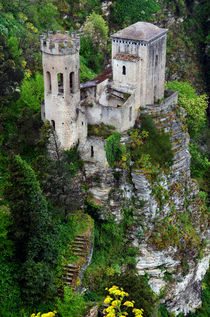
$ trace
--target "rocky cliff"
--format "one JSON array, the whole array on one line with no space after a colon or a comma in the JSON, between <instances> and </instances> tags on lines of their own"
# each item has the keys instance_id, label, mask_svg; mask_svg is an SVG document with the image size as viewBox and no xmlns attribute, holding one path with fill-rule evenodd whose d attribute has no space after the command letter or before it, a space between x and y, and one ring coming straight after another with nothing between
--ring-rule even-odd
<instances>
[{"instance_id":1,"label":"rocky cliff","mask_svg":"<svg viewBox=\"0 0 210 317\"><path fill-rule=\"evenodd\" d=\"M190 170L189 137L186 126L184 109L177 108L177 92L167 91L165 100L158 105L149 105L140 112L151 116L159 129L162 129L170 134L174 155L173 164L169 170L159 169L158 175L153 178L152 171L145 169L134 169L131 165L130 169L114 168L98 168L92 163L86 162L86 177L85 182L89 184L89 193L94 201L101 206L101 216L110 211L118 221L122 218L121 209L126 206L132 206L134 222L129 227L127 235L134 246L138 249L137 262L137 269L140 275L147 273L149 277L149 283L154 292L160 295L161 300L169 310L177 314L181 311L185 314L201 305L201 298L202 288L201 281L208 267L208 254L206 245L207 231L207 222L205 206L202 195L199 191L196 184L190 177ZM130 142L129 136L125 134L120 141L125 144Z\"/></svg>"}]
</instances>

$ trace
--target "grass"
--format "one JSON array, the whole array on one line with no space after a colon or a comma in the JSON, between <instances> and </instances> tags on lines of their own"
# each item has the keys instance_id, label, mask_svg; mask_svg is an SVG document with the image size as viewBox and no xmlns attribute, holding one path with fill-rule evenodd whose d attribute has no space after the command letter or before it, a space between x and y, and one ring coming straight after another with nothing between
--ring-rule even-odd
<instances>
[{"instance_id":1,"label":"grass","mask_svg":"<svg viewBox=\"0 0 210 317\"><path fill-rule=\"evenodd\" d=\"M94 136L103 137L101 138L106 139L114 132L115 128L114 126L110 125L106 125L103 123L99 125L88 125L88 136Z\"/></svg>"}]
</instances>

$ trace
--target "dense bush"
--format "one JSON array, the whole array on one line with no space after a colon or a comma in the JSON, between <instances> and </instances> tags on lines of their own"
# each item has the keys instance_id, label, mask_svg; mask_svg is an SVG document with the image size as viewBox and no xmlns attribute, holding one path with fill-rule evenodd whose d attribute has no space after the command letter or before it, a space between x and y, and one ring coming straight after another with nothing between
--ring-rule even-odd
<instances>
[{"instance_id":1,"label":"dense bush","mask_svg":"<svg viewBox=\"0 0 210 317\"><path fill-rule=\"evenodd\" d=\"M208 105L207 101L207 97L205 94L201 95L197 95L195 89L188 82L184 82L172 81L174 82L169 82L166 84L166 88L169 89L173 90L178 91L178 105L182 107L186 110L187 114L187 122L188 128L191 138L197 137L200 133L201 135L201 130L206 124L206 110Z\"/></svg>"},{"instance_id":2,"label":"dense bush","mask_svg":"<svg viewBox=\"0 0 210 317\"><path fill-rule=\"evenodd\" d=\"M155 0L149 0L151 1L143 0L134 0L131 2L129 2L125 0L117 0L113 2L112 15L112 19L120 26L132 24L139 21L148 21L152 18L152 14L156 12L160 7L159 3Z\"/></svg>"},{"instance_id":3,"label":"dense bush","mask_svg":"<svg viewBox=\"0 0 210 317\"><path fill-rule=\"evenodd\" d=\"M132 130L130 134L132 142L131 143L131 157L135 167L137 168L141 168L149 166L149 161L154 165L158 165L161 167L170 167L173 162L173 158L172 145L170 141L170 138L168 133L158 131L151 117L143 115L145 116L141 116L141 130Z\"/></svg>"},{"instance_id":4,"label":"dense bush","mask_svg":"<svg viewBox=\"0 0 210 317\"><path fill-rule=\"evenodd\" d=\"M139 308L143 308L144 311L143 314L144 317L150 317L155 313L156 307L156 299L145 277L139 275L132 271L128 270L119 275L115 274L112 279L112 283L124 288L129 294L128 300L134 300L135 302L135 307ZM133 315L129 315L127 316L131 316Z\"/></svg>"},{"instance_id":5,"label":"dense bush","mask_svg":"<svg viewBox=\"0 0 210 317\"><path fill-rule=\"evenodd\" d=\"M59 312L59 316L64 317L82 317L85 311L85 303L83 298L84 297L80 295L72 290L71 288L65 287L64 292L64 296L63 300L59 299L57 299L57 309Z\"/></svg>"},{"instance_id":6,"label":"dense bush","mask_svg":"<svg viewBox=\"0 0 210 317\"><path fill-rule=\"evenodd\" d=\"M119 161L121 158L122 153L120 147L120 142L121 136L119 132L114 132L107 140L105 145L106 157L109 164L113 169L115 162L115 161Z\"/></svg>"},{"instance_id":7,"label":"dense bush","mask_svg":"<svg viewBox=\"0 0 210 317\"><path fill-rule=\"evenodd\" d=\"M210 163L208 159L205 155L205 154L201 152L198 150L198 146L196 143L192 143L189 147L190 148L191 160L191 176L194 178L203 178L207 172L210 166Z\"/></svg>"}]
</instances>

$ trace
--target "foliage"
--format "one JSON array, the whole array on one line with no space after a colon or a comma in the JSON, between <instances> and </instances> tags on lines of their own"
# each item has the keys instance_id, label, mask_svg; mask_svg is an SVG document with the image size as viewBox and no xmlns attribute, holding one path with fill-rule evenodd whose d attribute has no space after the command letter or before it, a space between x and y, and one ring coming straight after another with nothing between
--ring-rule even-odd
<instances>
[{"instance_id":1,"label":"foliage","mask_svg":"<svg viewBox=\"0 0 210 317\"><path fill-rule=\"evenodd\" d=\"M132 271L128 269L123 273L119 274L115 274L112 278L112 283L117 284L121 286L128 291L130 295L129 294L128 300L130 301L134 300L135 302L135 306L144 310L143 316L145 316L149 317L155 315L157 299L155 298L154 294L151 289L145 276L141 276ZM129 314L129 316L133 316L131 315Z\"/></svg>"},{"instance_id":2,"label":"foliage","mask_svg":"<svg viewBox=\"0 0 210 317\"><path fill-rule=\"evenodd\" d=\"M40 186L36 179L34 172L29 165L18 156L12 156L9 162L9 172L8 183L5 187L5 198L8 202L11 212L13 223L11 235L14 242L16 259L21 265L19 272L19 283L21 286L22 297L24 301L33 304L38 302L53 291L53 276L52 265L56 258L57 254L54 243L55 239L51 226L51 218L47 208L47 202L41 194Z\"/></svg>"},{"instance_id":3,"label":"foliage","mask_svg":"<svg viewBox=\"0 0 210 317\"><path fill-rule=\"evenodd\" d=\"M16 278L16 274L17 266L13 260L14 248L14 244L8 236L9 227L12 225L12 221L11 216L7 207L2 205L0 208L0 255L1 253L0 262L0 304L1 310L0 315L6 317L10 315L10 313L16 309L18 309L21 304L20 295L20 289L17 283Z\"/></svg>"},{"instance_id":4,"label":"foliage","mask_svg":"<svg viewBox=\"0 0 210 317\"><path fill-rule=\"evenodd\" d=\"M23 77L23 72L21 63L17 59L14 55L14 50L10 47L5 35L2 33L0 33L0 98L1 104L3 101L3 97L11 98L11 96L10 96L18 86Z\"/></svg>"},{"instance_id":5,"label":"foliage","mask_svg":"<svg viewBox=\"0 0 210 317\"><path fill-rule=\"evenodd\" d=\"M201 129L205 126L206 122L206 109L208 105L207 102L207 97L205 94L201 95L197 95L194 88L187 82L182 82L174 81L172 82L167 82L166 87L168 89L174 90L178 91L178 105L182 107L186 110L187 114L187 122L188 128L190 135L192 138L196 137L201 133Z\"/></svg>"},{"instance_id":6,"label":"foliage","mask_svg":"<svg viewBox=\"0 0 210 317\"><path fill-rule=\"evenodd\" d=\"M44 88L43 75L38 73L36 73L34 77L28 78L24 78L21 85L20 100L19 98L18 103L20 103L38 112L40 112L40 105L42 101L43 103L44 97Z\"/></svg>"},{"instance_id":7,"label":"foliage","mask_svg":"<svg viewBox=\"0 0 210 317\"><path fill-rule=\"evenodd\" d=\"M113 2L112 13L112 17L115 23L116 23L121 26L128 25L132 24L139 21L147 21L151 20L152 16L153 13L157 12L160 7L160 6L156 0L134 0L131 2L129 2L125 0L117 0Z\"/></svg>"},{"instance_id":8,"label":"foliage","mask_svg":"<svg viewBox=\"0 0 210 317\"><path fill-rule=\"evenodd\" d=\"M121 158L120 142L121 136L119 132L114 132L107 140L105 145L106 157L108 162L110 166L110 167L114 168L115 161L119 161Z\"/></svg>"},{"instance_id":9,"label":"foliage","mask_svg":"<svg viewBox=\"0 0 210 317\"><path fill-rule=\"evenodd\" d=\"M205 154L201 152L198 149L198 145L195 143L193 143L189 145L189 146L191 157L191 176L194 178L203 178L205 174L206 174L210 166L210 163L208 159L205 155Z\"/></svg>"},{"instance_id":10,"label":"foliage","mask_svg":"<svg viewBox=\"0 0 210 317\"><path fill-rule=\"evenodd\" d=\"M131 311L130 310L130 307L133 314L133 316L140 317L144 316L143 315L143 309L138 309L134 308L134 301L129 301L123 298L130 296L129 295L129 294L124 291L123 288L118 289L120 288L119 287L115 285L108 289L109 295L105 298L104 303L106 305L110 305L106 308L105 308L103 312L104 312L105 316L109 317L113 317L117 316L122 317L126 317L128 314L127 310Z\"/></svg>"},{"instance_id":11,"label":"foliage","mask_svg":"<svg viewBox=\"0 0 210 317\"><path fill-rule=\"evenodd\" d=\"M145 115L141 117L141 130L132 129L130 133L131 143L131 158L134 163L134 168L142 168L151 169L152 165L154 165L167 168L171 166L173 162L172 143L171 145L169 134L164 132L159 132L154 123L150 117Z\"/></svg>"},{"instance_id":12,"label":"foliage","mask_svg":"<svg viewBox=\"0 0 210 317\"><path fill-rule=\"evenodd\" d=\"M81 188L79 182L74 182L72 179L76 174L78 170L82 168L83 163L79 156L77 149L77 146L67 151L62 151L58 146L58 140L49 122L47 120L41 129L42 137L37 141L37 145L35 151L37 154L33 160L32 165L35 170L43 192L53 205L55 212L60 215L61 219L65 219L67 222L67 216L70 210L73 211L79 208L83 201ZM51 157L49 157L47 149L51 152Z\"/></svg>"},{"instance_id":13,"label":"foliage","mask_svg":"<svg viewBox=\"0 0 210 317\"><path fill-rule=\"evenodd\" d=\"M91 39L95 45L96 45L100 48L101 47L102 49L104 45L106 45L108 38L108 27L106 24L106 22L101 15L98 14L93 11L86 19L86 21L83 26L83 30L85 34L85 37L87 37Z\"/></svg>"},{"instance_id":14,"label":"foliage","mask_svg":"<svg viewBox=\"0 0 210 317\"><path fill-rule=\"evenodd\" d=\"M85 82L94 78L95 76L96 78L96 74L87 66L88 62L88 60L84 57L80 55L80 83Z\"/></svg>"},{"instance_id":15,"label":"foliage","mask_svg":"<svg viewBox=\"0 0 210 317\"><path fill-rule=\"evenodd\" d=\"M155 227L151 235L149 240L158 250L162 250L166 249L170 246L178 247L177 248L184 253L190 250L196 251L197 255L201 244L201 239L199 235L194 226L193 220L191 215L189 211L186 211L181 214L173 214L173 216L168 216L163 219L156 221Z\"/></svg>"},{"instance_id":16,"label":"foliage","mask_svg":"<svg viewBox=\"0 0 210 317\"><path fill-rule=\"evenodd\" d=\"M83 298L84 297L75 292L70 288L69 287L65 287L64 290L64 298L62 301L59 297L57 300L57 310L58 310L61 317L81 317L85 311L85 303Z\"/></svg>"},{"instance_id":17,"label":"foliage","mask_svg":"<svg viewBox=\"0 0 210 317\"><path fill-rule=\"evenodd\" d=\"M110 125L106 125L103 123L99 124L101 125L88 125L88 136L94 135L97 136L104 138L102 139L107 139L113 132L114 129L115 131L115 127Z\"/></svg>"},{"instance_id":18,"label":"foliage","mask_svg":"<svg viewBox=\"0 0 210 317\"><path fill-rule=\"evenodd\" d=\"M82 36L81 38L81 42L80 55L85 59L83 60L86 67L87 67L94 72L98 74L102 71L103 66L104 62L104 57L102 54L102 53L94 43L92 39L91 38L87 36L87 37Z\"/></svg>"}]
</instances>

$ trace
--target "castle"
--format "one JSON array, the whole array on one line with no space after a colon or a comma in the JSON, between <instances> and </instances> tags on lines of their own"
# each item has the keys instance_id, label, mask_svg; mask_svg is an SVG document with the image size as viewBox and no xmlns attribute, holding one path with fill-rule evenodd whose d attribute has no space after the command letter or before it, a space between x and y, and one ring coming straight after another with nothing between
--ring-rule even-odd
<instances>
[{"instance_id":1,"label":"castle","mask_svg":"<svg viewBox=\"0 0 210 317\"><path fill-rule=\"evenodd\" d=\"M166 51L166 40L167 30L145 22L138 22L110 36L112 43L112 67L108 68L93 80L80 84L80 67L79 62L80 36L74 32L70 36L67 30L64 35L58 30L55 35L51 32L41 35L41 46L44 76L45 102L41 110L43 120L49 120L57 134L62 149L69 149L79 142L79 149L82 159L95 162L102 166L106 165L106 159L103 140L87 136L88 124L92 125L101 123L114 126L116 130L122 133L133 127L141 109L153 104L164 98Z\"/></svg>"}]
</instances>

